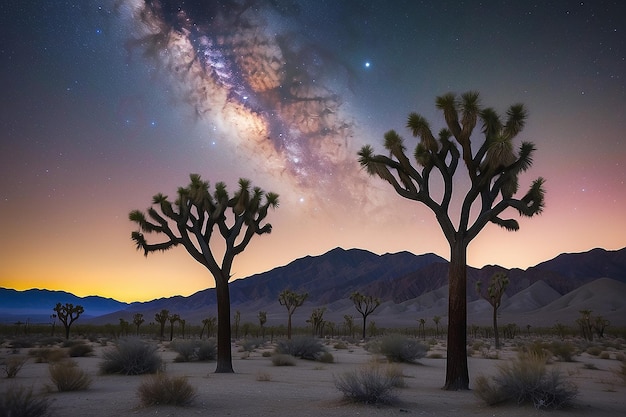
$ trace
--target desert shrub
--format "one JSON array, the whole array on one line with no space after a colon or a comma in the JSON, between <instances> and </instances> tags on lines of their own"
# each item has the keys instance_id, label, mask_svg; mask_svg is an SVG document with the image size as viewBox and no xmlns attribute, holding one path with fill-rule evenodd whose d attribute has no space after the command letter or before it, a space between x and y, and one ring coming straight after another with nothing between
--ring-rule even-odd
<instances>
[{"instance_id":1,"label":"desert shrub","mask_svg":"<svg viewBox=\"0 0 626 417\"><path fill-rule=\"evenodd\" d=\"M49 365L49 371L52 382L56 387L59 392L74 391L84 390L88 389L91 383L91 378L81 369L77 365L77 363L71 360L67 360Z\"/></svg>"},{"instance_id":2,"label":"desert shrub","mask_svg":"<svg viewBox=\"0 0 626 417\"><path fill-rule=\"evenodd\" d=\"M21 338L17 339L13 339L9 345L10 348L14 349L31 348L35 346L35 340L31 338Z\"/></svg>"},{"instance_id":3,"label":"desert shrub","mask_svg":"<svg viewBox=\"0 0 626 417\"><path fill-rule=\"evenodd\" d=\"M397 384L397 377L394 373L389 373L381 366L375 363L371 363L358 369L346 372L338 376L334 376L334 382L337 389L342 392L345 398L353 402L358 402L368 404L389 404L395 399L394 388Z\"/></svg>"},{"instance_id":4,"label":"desert shrub","mask_svg":"<svg viewBox=\"0 0 626 417\"><path fill-rule=\"evenodd\" d=\"M217 353L217 347L215 339L204 340L199 342L198 347L196 354L199 361L204 361L215 360Z\"/></svg>"},{"instance_id":5,"label":"desert shrub","mask_svg":"<svg viewBox=\"0 0 626 417\"><path fill-rule=\"evenodd\" d=\"M317 360L325 352L325 348L319 340L312 337L304 336L297 336L289 340L281 340L277 342L276 352L278 353L291 355L299 358L311 360Z\"/></svg>"},{"instance_id":6,"label":"desert shrub","mask_svg":"<svg viewBox=\"0 0 626 417\"><path fill-rule=\"evenodd\" d=\"M615 355L615 359L621 362L625 361L626 359L626 355L625 355L622 353L616 353Z\"/></svg>"},{"instance_id":7,"label":"desert shrub","mask_svg":"<svg viewBox=\"0 0 626 417\"><path fill-rule=\"evenodd\" d=\"M548 350L561 361L568 362L573 362L574 360L573 358L577 351L576 347L572 344L565 342L558 341L554 341L548 346Z\"/></svg>"},{"instance_id":8,"label":"desert shrub","mask_svg":"<svg viewBox=\"0 0 626 417\"><path fill-rule=\"evenodd\" d=\"M42 348L37 348L29 350L29 356L33 357L36 363L50 363L59 361L67 357L67 351L59 348L51 348L46 347Z\"/></svg>"},{"instance_id":9,"label":"desert shrub","mask_svg":"<svg viewBox=\"0 0 626 417\"><path fill-rule=\"evenodd\" d=\"M257 372L256 376L256 380L262 382L267 382L271 381L271 376L269 373L261 372Z\"/></svg>"},{"instance_id":10,"label":"desert shrub","mask_svg":"<svg viewBox=\"0 0 626 417\"><path fill-rule=\"evenodd\" d=\"M324 352L318 356L317 359L319 362L326 363L333 363L334 361L334 356L329 352Z\"/></svg>"},{"instance_id":11,"label":"desert shrub","mask_svg":"<svg viewBox=\"0 0 626 417\"><path fill-rule=\"evenodd\" d=\"M269 351L265 351L263 352L262 353L262 357L271 357L272 355L273 354Z\"/></svg>"},{"instance_id":12,"label":"desert shrub","mask_svg":"<svg viewBox=\"0 0 626 417\"><path fill-rule=\"evenodd\" d=\"M178 340L169 344L171 345L168 346L178 354L173 361L177 362L189 362L197 358L197 351L199 348L198 342L191 340Z\"/></svg>"},{"instance_id":13,"label":"desert shrub","mask_svg":"<svg viewBox=\"0 0 626 417\"><path fill-rule=\"evenodd\" d=\"M47 336L49 337L45 337L38 339L37 345L42 347L49 346L54 346L62 343L64 340L63 338L55 336Z\"/></svg>"},{"instance_id":14,"label":"desert shrub","mask_svg":"<svg viewBox=\"0 0 626 417\"><path fill-rule=\"evenodd\" d=\"M602 359L610 359L610 353L605 351L604 351L598 356Z\"/></svg>"},{"instance_id":15,"label":"desert shrub","mask_svg":"<svg viewBox=\"0 0 626 417\"><path fill-rule=\"evenodd\" d=\"M187 378L183 376L175 377L169 377L163 373L159 373L149 377L141 383L138 389L138 394L141 404L145 406L154 405L171 405L182 406L190 404L195 397L196 393L195 388L188 382Z\"/></svg>"},{"instance_id":16,"label":"desert shrub","mask_svg":"<svg viewBox=\"0 0 626 417\"><path fill-rule=\"evenodd\" d=\"M616 372L617 376L621 378L624 383L626 384L626 361L622 360L624 361L621 361L621 365L620 368L618 368Z\"/></svg>"},{"instance_id":17,"label":"desert shrub","mask_svg":"<svg viewBox=\"0 0 626 417\"><path fill-rule=\"evenodd\" d=\"M338 341L340 342L335 343L333 347L338 350L343 349L348 349L348 348L347 344L342 341Z\"/></svg>"},{"instance_id":18,"label":"desert shrub","mask_svg":"<svg viewBox=\"0 0 626 417\"><path fill-rule=\"evenodd\" d=\"M46 397L33 394L33 389L20 386L12 386L0 395L0 415L5 416L36 417L45 417L50 416L49 408L50 404Z\"/></svg>"},{"instance_id":19,"label":"desert shrub","mask_svg":"<svg viewBox=\"0 0 626 417\"><path fill-rule=\"evenodd\" d=\"M392 378L393 382L393 386L396 388L403 388L407 386L404 379L403 369L398 364L392 363L385 366L385 372L388 377Z\"/></svg>"},{"instance_id":20,"label":"desert shrub","mask_svg":"<svg viewBox=\"0 0 626 417\"><path fill-rule=\"evenodd\" d=\"M19 355L15 355L5 359L0 362L0 367L5 375L6 378L13 378L17 375L28 359L28 357Z\"/></svg>"},{"instance_id":21,"label":"desert shrub","mask_svg":"<svg viewBox=\"0 0 626 417\"><path fill-rule=\"evenodd\" d=\"M443 358L443 354L439 352L434 352L430 354L426 357L433 359L441 359Z\"/></svg>"},{"instance_id":22,"label":"desert shrub","mask_svg":"<svg viewBox=\"0 0 626 417\"><path fill-rule=\"evenodd\" d=\"M591 363L584 363L583 366L586 369L594 370L598 370L597 366L595 364Z\"/></svg>"},{"instance_id":23,"label":"desert shrub","mask_svg":"<svg viewBox=\"0 0 626 417\"><path fill-rule=\"evenodd\" d=\"M563 374L557 369L548 370L544 357L529 354L520 354L517 358L499 366L499 373L490 380L484 376L479 376L476 380L475 392L477 396L490 405L512 401L518 404L531 403L537 408L561 408L569 404L577 395L577 387L564 379Z\"/></svg>"},{"instance_id":24,"label":"desert shrub","mask_svg":"<svg viewBox=\"0 0 626 417\"><path fill-rule=\"evenodd\" d=\"M62 347L68 348L81 344L85 344L83 340L75 339L65 339L62 344Z\"/></svg>"},{"instance_id":25,"label":"desert shrub","mask_svg":"<svg viewBox=\"0 0 626 417\"><path fill-rule=\"evenodd\" d=\"M414 362L424 357L430 348L415 339L396 334L392 334L384 337L378 340L370 346L373 351L386 357L389 362Z\"/></svg>"},{"instance_id":26,"label":"desert shrub","mask_svg":"<svg viewBox=\"0 0 626 417\"><path fill-rule=\"evenodd\" d=\"M283 354L277 353L273 355L272 356L272 362L274 366L295 366L296 364L296 359L294 356L287 354Z\"/></svg>"},{"instance_id":27,"label":"desert shrub","mask_svg":"<svg viewBox=\"0 0 626 417\"><path fill-rule=\"evenodd\" d=\"M123 339L113 348L104 352L103 357L104 361L100 363L100 369L102 373L107 374L117 373L128 375L137 375L149 373L154 373L162 369L163 364L161 359L157 352L157 347L144 342L138 339Z\"/></svg>"},{"instance_id":28,"label":"desert shrub","mask_svg":"<svg viewBox=\"0 0 626 417\"><path fill-rule=\"evenodd\" d=\"M76 343L69 347L68 353L70 357L83 357L90 356L93 354L93 350L92 346L82 342L80 343Z\"/></svg>"},{"instance_id":29,"label":"desert shrub","mask_svg":"<svg viewBox=\"0 0 626 417\"><path fill-rule=\"evenodd\" d=\"M591 355L594 356L598 356L602 353L602 349L600 347L596 346L592 346L588 348L587 348L586 352Z\"/></svg>"},{"instance_id":30,"label":"desert shrub","mask_svg":"<svg viewBox=\"0 0 626 417\"><path fill-rule=\"evenodd\" d=\"M241 351L248 352L252 352L263 344L263 340L261 339L245 339L241 344Z\"/></svg>"}]
</instances>

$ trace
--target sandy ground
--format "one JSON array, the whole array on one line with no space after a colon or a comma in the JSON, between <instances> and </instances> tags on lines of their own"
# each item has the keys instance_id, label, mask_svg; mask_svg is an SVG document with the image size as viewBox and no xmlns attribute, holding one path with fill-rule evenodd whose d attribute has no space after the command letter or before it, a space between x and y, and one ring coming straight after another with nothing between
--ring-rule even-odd
<instances>
[{"instance_id":1,"label":"sandy ground","mask_svg":"<svg viewBox=\"0 0 626 417\"><path fill-rule=\"evenodd\" d=\"M51 401L51 411L54 416L187 416L203 415L224 416L381 416L404 415L427 416L546 416L546 410L538 410L531 406L487 406L472 391L450 392L441 390L445 377L445 359L425 358L418 364L401 364L407 387L396 390L398 401L392 405L376 406L347 403L334 385L333 376L358 367L372 360L373 355L359 346L349 345L349 349L336 350L330 344L327 349L334 355L335 363L326 364L298 359L296 366L274 367L269 357L263 357L261 350L252 352L248 358L233 345L233 364L236 374L214 374L215 363L176 363L172 361L176 354L162 345L159 351L166 363L166 372L170 375L184 375L197 389L197 395L192 405L184 407L164 406L141 407L136 391L144 376L99 375L98 368L103 350L112 348L94 344L95 356L76 359L80 367L92 376L92 385L85 391L46 394ZM626 386L615 373L621 363L614 359L602 359L584 354L576 358L577 362L556 364L579 387L579 394L572 408L550 412L551 416L581 416L612 417L626 415ZM50 385L47 363L35 363L31 358L14 379L0 378L0 392L5 392L11 384L33 387L38 393ZM481 374L495 374L497 364L515 355L511 350L504 350L499 359L469 358L470 380ZM8 349L2 348L2 356L7 357Z\"/></svg>"}]
</instances>

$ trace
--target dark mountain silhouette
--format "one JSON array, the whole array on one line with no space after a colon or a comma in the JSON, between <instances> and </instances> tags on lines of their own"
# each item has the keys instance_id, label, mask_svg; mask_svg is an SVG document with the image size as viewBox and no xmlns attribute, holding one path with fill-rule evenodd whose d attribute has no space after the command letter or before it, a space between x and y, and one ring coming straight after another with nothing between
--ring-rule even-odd
<instances>
[{"instance_id":1,"label":"dark mountain silhouette","mask_svg":"<svg viewBox=\"0 0 626 417\"><path fill-rule=\"evenodd\" d=\"M307 256L272 270L230 283L232 311L240 310L244 321L254 322L259 309L267 311L269 324L273 317L282 319L286 311L277 303L278 295L284 289L310 293L305 306L299 314L310 314L311 309L318 306L326 306L329 314L348 313L353 307L348 298L352 292L357 291L378 297L383 301L386 311L400 313L406 309L427 312L434 308L435 315L445 314L443 294L447 283L448 262L435 254L414 255L408 252L379 255L364 250L336 248L320 256ZM468 301L476 304L471 311L479 313L486 309L475 290L475 283L479 280L487 282L495 272L505 272L511 280L504 297L513 301L512 310L520 312L543 307L542 303L553 302L555 294L563 295L600 278L609 278L626 284L626 248L615 251L596 249L582 253L564 254L525 270L515 268L510 270L496 265L489 265L479 269L468 266ZM135 312L141 312L149 321L161 308L177 313L191 322L198 322L209 315L215 315L216 303L214 288L200 291L188 297L178 296L128 304L98 297L76 297L68 293L59 291L33 290L21 292L0 288L0 321L9 321L26 315L45 314L40 317L48 319L56 302L80 304L86 308L84 317L99 316L90 320L95 323L116 323L121 316L129 320ZM550 297L541 297L540 291L546 292ZM596 299L593 305L603 305Z\"/></svg>"}]
</instances>

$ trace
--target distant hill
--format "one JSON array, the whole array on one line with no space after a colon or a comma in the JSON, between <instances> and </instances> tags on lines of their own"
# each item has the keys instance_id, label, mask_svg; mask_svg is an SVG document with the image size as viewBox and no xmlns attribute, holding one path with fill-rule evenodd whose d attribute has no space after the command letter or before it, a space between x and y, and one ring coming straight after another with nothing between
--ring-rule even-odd
<instances>
[{"instance_id":1,"label":"distant hill","mask_svg":"<svg viewBox=\"0 0 626 417\"><path fill-rule=\"evenodd\" d=\"M384 303L372 316L380 325L414 325L418 317L447 316L447 260L434 254L415 255L408 252L378 255L364 250L336 248L318 256L307 256L275 269L232 282L230 286L232 310L242 312L242 321L257 322L256 316L259 310L268 311L268 325L283 323L286 312L277 301L279 292L287 288L300 292L307 292L309 296L304 306L296 312L295 320L302 326L314 307L327 307L326 319L341 322L344 314L358 315L348 297L352 292L357 291L379 297ZM615 251L596 249L584 253L564 254L525 270L509 269L494 265L477 268L468 267L468 322L489 322L490 307L474 290L477 280L486 281L496 272L505 272L511 280L500 312L504 320L526 320L529 324L536 325L558 318L575 320L580 309L593 309L594 313L606 315L614 323L621 322L626 325L623 304L626 299L626 248ZM30 290L21 292L8 289L0 289L0 320L5 322L28 316L32 320L35 315L48 319L56 302L80 304L85 307L85 318L94 323L117 323L120 317L130 320L135 312L141 312L150 319L162 308L181 315L189 322L198 322L210 315L216 315L215 289L204 290L187 297L177 296L150 301L129 304L98 297L77 297L63 291ZM575 292L583 288L587 297ZM572 299L566 306L557 302Z\"/></svg>"}]
</instances>

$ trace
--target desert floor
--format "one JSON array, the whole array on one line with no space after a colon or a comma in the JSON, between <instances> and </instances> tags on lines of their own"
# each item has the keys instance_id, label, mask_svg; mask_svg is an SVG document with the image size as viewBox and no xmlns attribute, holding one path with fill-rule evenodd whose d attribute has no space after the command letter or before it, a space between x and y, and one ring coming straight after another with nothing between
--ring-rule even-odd
<instances>
[{"instance_id":1,"label":"desert floor","mask_svg":"<svg viewBox=\"0 0 626 417\"><path fill-rule=\"evenodd\" d=\"M347 403L334 385L333 376L354 369L375 359L374 355L357 345L349 345L349 349L335 349L331 342L327 347L336 360L329 364L297 359L296 366L273 367L270 357L262 357L262 350L254 351L248 356L233 345L233 364L236 374L214 374L215 362L177 363L173 361L176 353L168 349L166 343L160 345L159 351L166 363L166 372L170 375L184 375L197 389L197 395L193 403L187 407L159 406L142 407L137 396L137 388L145 376L100 375L98 371L103 349L111 349L94 343L95 356L74 358L80 367L92 377L92 384L87 391L46 393L51 402L51 413L55 416L187 416L203 415L226 416L366 416L399 415L434 416L545 416L547 411L528 406L507 405L489 406L476 397L472 391L450 392L441 390L445 377L445 358L423 358L416 364L401 364L407 387L396 390L397 400L393 405L377 406ZM579 394L573 407L549 412L551 416L626 416L626 386L616 372L621 366L612 353L611 359L601 359L584 353L569 363L556 363L569 379L579 387ZM37 393L51 391L47 363L36 363L31 358L14 379L0 378L0 393L5 392L12 384L35 388ZM469 358L470 380L481 374L494 375L498 364L516 355L510 347L503 350L499 359L488 359L478 356ZM2 347L1 358L12 354L7 347ZM433 349L445 355L444 349L436 345ZM19 354L27 354L26 348Z\"/></svg>"}]
</instances>

